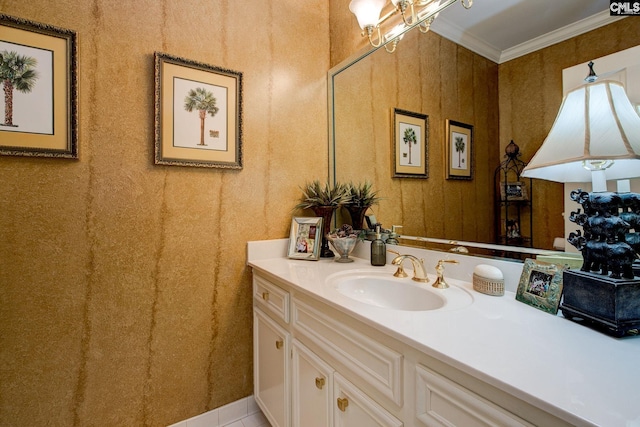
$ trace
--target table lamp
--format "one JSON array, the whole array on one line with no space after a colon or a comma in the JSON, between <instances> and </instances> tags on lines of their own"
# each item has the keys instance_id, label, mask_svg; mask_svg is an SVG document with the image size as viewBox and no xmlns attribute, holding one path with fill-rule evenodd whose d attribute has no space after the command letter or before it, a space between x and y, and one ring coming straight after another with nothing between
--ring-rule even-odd
<instances>
[{"instance_id":1,"label":"table lamp","mask_svg":"<svg viewBox=\"0 0 640 427\"><path fill-rule=\"evenodd\" d=\"M606 179L626 179L640 177L640 117L629 100L621 83L609 80L597 81L590 61L590 73L585 84L569 92L564 98L552 129L540 148L520 176L560 182L592 182L592 193L578 189L571 192L571 198L580 204L581 208L571 213L570 219L583 227L583 233L579 230L570 234L567 240L582 252L583 264L580 270L565 270L563 277L563 299L560 307L565 317L589 324L615 336L620 336L640 327L640 280L634 274L633 264L640 250L640 195L633 193L616 193L607 191Z\"/></svg>"}]
</instances>

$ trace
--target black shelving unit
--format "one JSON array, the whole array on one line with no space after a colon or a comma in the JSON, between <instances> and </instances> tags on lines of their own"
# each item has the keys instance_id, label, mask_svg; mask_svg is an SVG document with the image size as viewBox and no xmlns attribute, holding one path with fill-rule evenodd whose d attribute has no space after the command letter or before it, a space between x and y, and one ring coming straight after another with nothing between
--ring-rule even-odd
<instances>
[{"instance_id":1,"label":"black shelving unit","mask_svg":"<svg viewBox=\"0 0 640 427\"><path fill-rule=\"evenodd\" d=\"M495 220L495 229L496 243L503 245L514 246L533 247L532 179L520 178L526 163L519 159L520 155L519 148L512 140L505 149L505 159L496 169L494 174L496 215Z\"/></svg>"}]
</instances>

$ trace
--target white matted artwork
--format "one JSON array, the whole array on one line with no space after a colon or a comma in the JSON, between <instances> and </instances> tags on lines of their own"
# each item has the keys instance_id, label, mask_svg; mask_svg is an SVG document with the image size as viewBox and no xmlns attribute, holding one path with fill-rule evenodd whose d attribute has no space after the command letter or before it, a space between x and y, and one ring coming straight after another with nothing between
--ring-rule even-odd
<instances>
[{"instance_id":1,"label":"white matted artwork","mask_svg":"<svg viewBox=\"0 0 640 427\"><path fill-rule=\"evenodd\" d=\"M402 110L395 107L394 111L393 132L394 178L428 178L428 116L423 114Z\"/></svg>"},{"instance_id":2,"label":"white matted artwork","mask_svg":"<svg viewBox=\"0 0 640 427\"><path fill-rule=\"evenodd\" d=\"M447 149L447 171L446 179L452 179L472 180L472 168L473 130L473 126L460 122L452 120L446 120L447 135L446 145Z\"/></svg>"},{"instance_id":3,"label":"white matted artwork","mask_svg":"<svg viewBox=\"0 0 640 427\"><path fill-rule=\"evenodd\" d=\"M3 89L3 101L0 101L0 155L51 157L78 159L77 131L78 126L77 105L77 52L76 33L70 30L6 15L0 13L0 54L2 66L0 71Z\"/></svg>"},{"instance_id":4,"label":"white matted artwork","mask_svg":"<svg viewBox=\"0 0 640 427\"><path fill-rule=\"evenodd\" d=\"M242 169L242 73L155 51L155 163L159 165L193 166L200 167L236 169Z\"/></svg>"},{"instance_id":5,"label":"white matted artwork","mask_svg":"<svg viewBox=\"0 0 640 427\"><path fill-rule=\"evenodd\" d=\"M174 133L173 144L177 147L224 151L228 149L227 137L228 133L227 129L228 113L226 108L228 96L226 87L214 85L204 82L174 77L173 82L174 88L174 112L173 116L174 124ZM195 108L190 111L187 107L189 104L189 93L195 93L197 97L199 93L212 96L218 106L214 114L208 113L203 114Z\"/></svg>"}]
</instances>

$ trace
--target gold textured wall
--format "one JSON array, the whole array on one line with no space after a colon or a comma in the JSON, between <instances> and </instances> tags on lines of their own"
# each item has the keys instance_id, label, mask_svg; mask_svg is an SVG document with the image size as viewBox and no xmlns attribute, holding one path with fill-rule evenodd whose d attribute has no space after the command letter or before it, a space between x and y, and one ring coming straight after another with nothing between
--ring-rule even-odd
<instances>
[{"instance_id":1,"label":"gold textured wall","mask_svg":"<svg viewBox=\"0 0 640 427\"><path fill-rule=\"evenodd\" d=\"M77 31L79 46L79 161L0 156L0 425L7 426L161 426L184 419L252 394L251 282L245 255L246 241L286 237L300 186L306 180L327 177L326 71L329 67L329 10L325 0L252 0L247 2L188 0L109 1L105 0L0 0L0 12ZM236 171L153 165L154 117L153 54L154 50L244 72L244 170Z\"/></svg>"},{"instance_id":2,"label":"gold textured wall","mask_svg":"<svg viewBox=\"0 0 640 427\"><path fill-rule=\"evenodd\" d=\"M531 159L546 137L553 124L562 101L562 70L566 68L640 44L640 19L629 17L565 41L501 64L499 68L500 152L504 154L504 149L511 139L519 145L523 160L527 162ZM533 179L534 235L537 239L534 243L536 247L552 248L553 238L564 235L563 201L564 197L562 184ZM585 66L585 77L589 72Z\"/></svg>"}]
</instances>

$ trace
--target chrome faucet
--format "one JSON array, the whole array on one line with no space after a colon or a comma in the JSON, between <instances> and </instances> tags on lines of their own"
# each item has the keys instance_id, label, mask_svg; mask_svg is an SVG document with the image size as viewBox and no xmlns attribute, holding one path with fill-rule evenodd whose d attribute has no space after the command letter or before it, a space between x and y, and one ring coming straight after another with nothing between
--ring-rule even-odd
<instances>
[{"instance_id":1,"label":"chrome faucet","mask_svg":"<svg viewBox=\"0 0 640 427\"><path fill-rule=\"evenodd\" d=\"M414 272L414 277L411 279L418 282L428 282L428 280L423 262L422 260L412 255L407 254L405 255L399 255L395 257L392 261L392 265L396 266L398 267L398 271L402 271L402 265L405 259L409 259L412 264Z\"/></svg>"}]
</instances>

